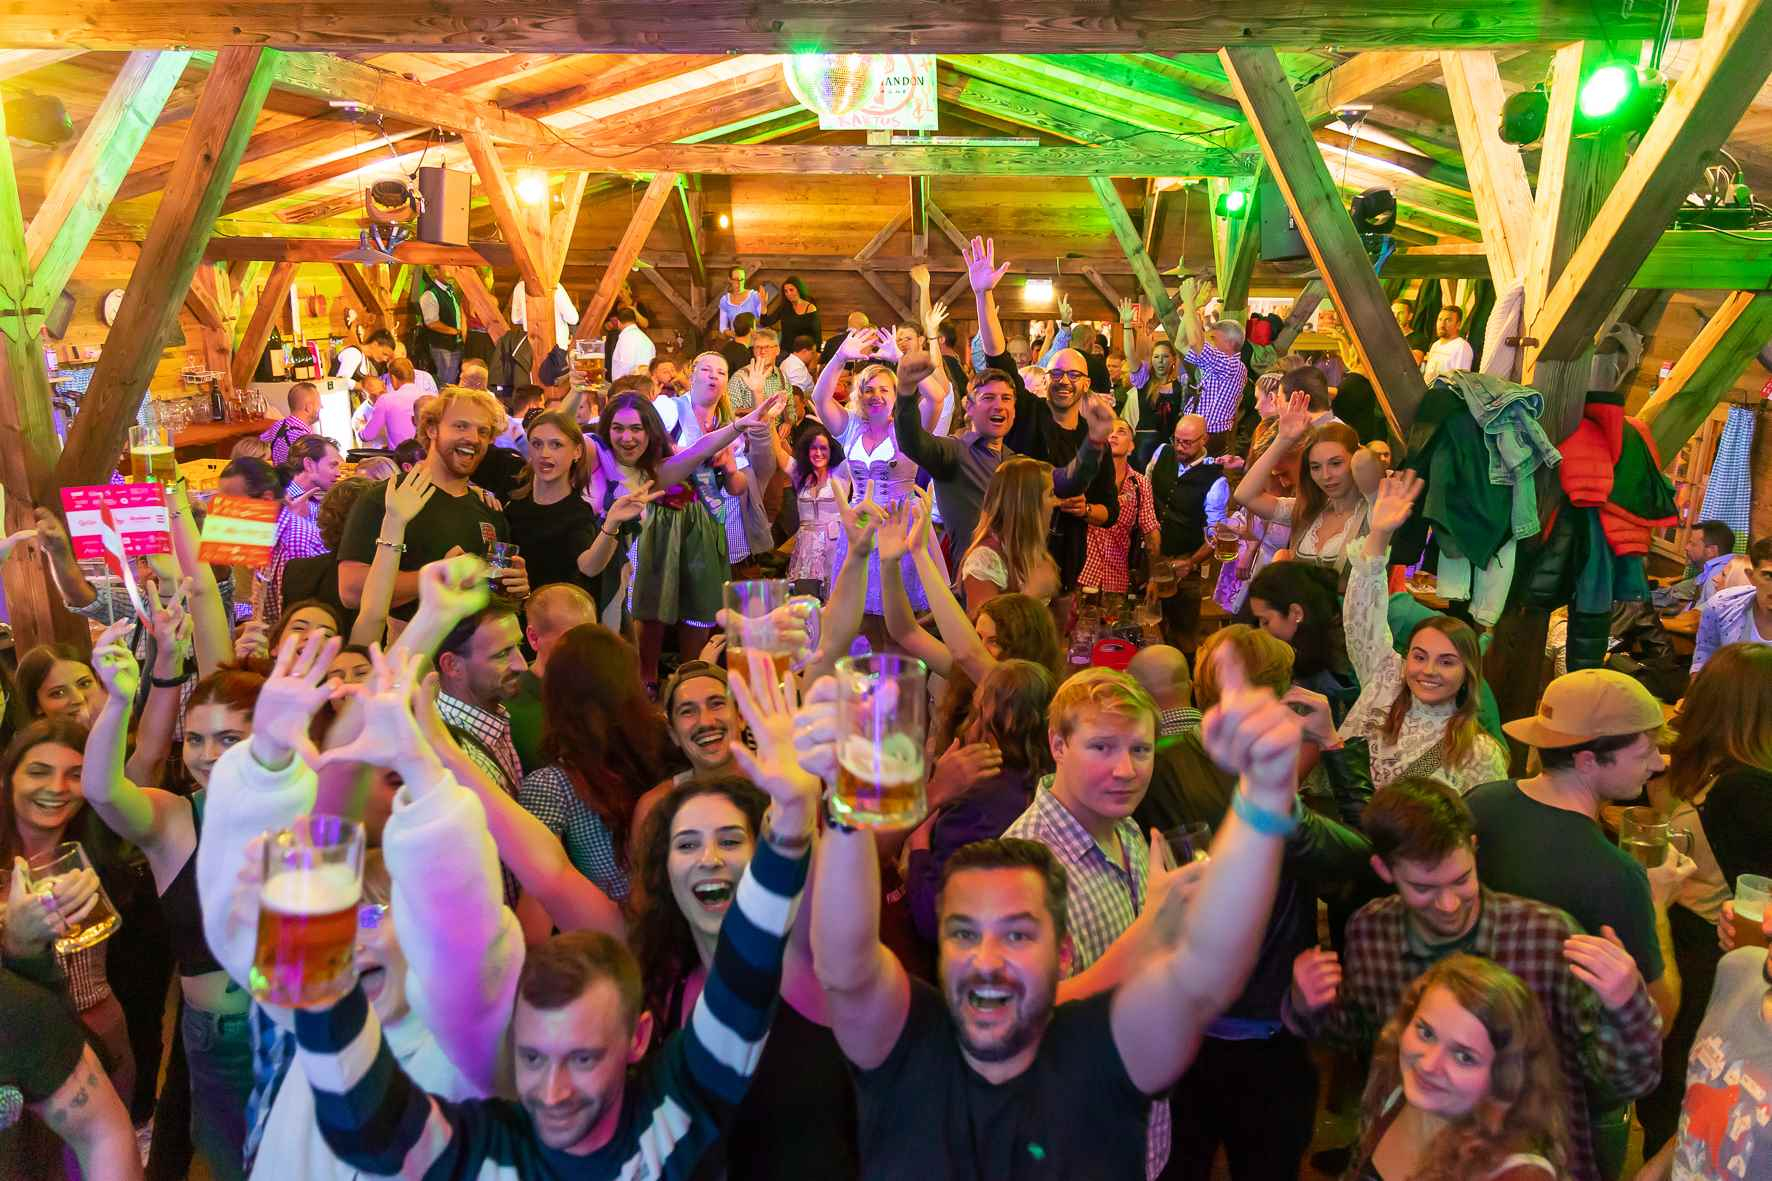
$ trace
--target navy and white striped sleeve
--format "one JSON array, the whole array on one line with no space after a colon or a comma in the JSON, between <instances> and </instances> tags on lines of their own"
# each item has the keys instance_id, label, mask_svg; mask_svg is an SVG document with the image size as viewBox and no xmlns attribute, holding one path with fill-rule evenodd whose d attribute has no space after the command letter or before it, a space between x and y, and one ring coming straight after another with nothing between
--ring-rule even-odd
<instances>
[{"instance_id":1,"label":"navy and white striped sleeve","mask_svg":"<svg viewBox=\"0 0 1772 1181\"><path fill-rule=\"evenodd\" d=\"M810 857L804 854L790 858L761 840L736 892L734 906L724 919L711 970L684 1034L686 1064L695 1083L718 1099L735 1104L741 1099L757 1066L779 996L785 947L807 876Z\"/></svg>"},{"instance_id":2,"label":"navy and white striped sleeve","mask_svg":"<svg viewBox=\"0 0 1772 1181\"><path fill-rule=\"evenodd\" d=\"M354 1168L376 1175L420 1176L448 1145L452 1130L437 1104L405 1074L386 1042L360 985L331 1009L295 1011L297 1058L314 1095L316 1117L323 1139L334 1154Z\"/></svg>"}]
</instances>

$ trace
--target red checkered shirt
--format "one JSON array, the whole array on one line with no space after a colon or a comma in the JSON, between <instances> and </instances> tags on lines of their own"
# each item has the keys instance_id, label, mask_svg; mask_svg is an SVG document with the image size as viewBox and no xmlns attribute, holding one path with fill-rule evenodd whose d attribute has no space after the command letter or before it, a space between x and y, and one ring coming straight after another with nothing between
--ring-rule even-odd
<instances>
[{"instance_id":1,"label":"red checkered shirt","mask_svg":"<svg viewBox=\"0 0 1772 1181\"><path fill-rule=\"evenodd\" d=\"M1286 1025L1301 1036L1345 1046L1370 1047L1413 980L1443 956L1459 950L1488 958L1520 977L1540 1002L1562 1060L1571 1140L1570 1177L1576 1181L1600 1181L1591 1140L1588 1087L1600 1090L1619 1102L1649 1093L1660 1079L1661 1020L1642 983L1622 1011L1607 1010L1596 993L1572 974L1563 953L1565 941L1582 930L1566 912L1533 900L1482 889L1478 923L1467 938L1440 947L1424 946L1409 932L1404 903L1395 895L1369 903L1348 922L1341 989L1335 1002L1311 1013L1296 1007L1290 990L1282 1007Z\"/></svg>"}]
</instances>

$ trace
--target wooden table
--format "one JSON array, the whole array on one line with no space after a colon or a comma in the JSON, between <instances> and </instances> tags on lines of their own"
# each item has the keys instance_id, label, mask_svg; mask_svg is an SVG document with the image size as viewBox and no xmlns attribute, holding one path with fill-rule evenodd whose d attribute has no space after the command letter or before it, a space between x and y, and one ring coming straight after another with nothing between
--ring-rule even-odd
<instances>
[{"instance_id":1,"label":"wooden table","mask_svg":"<svg viewBox=\"0 0 1772 1181\"><path fill-rule=\"evenodd\" d=\"M180 459L209 458L226 458L236 442L246 437L259 435L274 425L274 420L262 418L197 424L176 433L172 439Z\"/></svg>"}]
</instances>

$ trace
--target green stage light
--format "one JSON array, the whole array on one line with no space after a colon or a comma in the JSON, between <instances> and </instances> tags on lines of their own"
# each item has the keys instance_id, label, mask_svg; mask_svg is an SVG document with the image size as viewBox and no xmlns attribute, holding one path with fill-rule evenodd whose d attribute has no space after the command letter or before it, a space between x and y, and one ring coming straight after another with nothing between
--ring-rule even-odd
<instances>
[{"instance_id":1,"label":"green stage light","mask_svg":"<svg viewBox=\"0 0 1772 1181\"><path fill-rule=\"evenodd\" d=\"M1621 63L1614 62L1601 65L1582 81L1577 103L1581 115L1588 120L1602 120L1612 115L1622 107L1634 89L1637 81L1635 70Z\"/></svg>"},{"instance_id":2,"label":"green stage light","mask_svg":"<svg viewBox=\"0 0 1772 1181\"><path fill-rule=\"evenodd\" d=\"M1585 135L1602 131L1639 132L1648 127L1665 99L1667 91L1666 80L1656 71L1640 69L1631 63L1614 61L1601 64L1582 79L1578 92L1573 122L1575 133Z\"/></svg>"},{"instance_id":3,"label":"green stage light","mask_svg":"<svg viewBox=\"0 0 1772 1181\"><path fill-rule=\"evenodd\" d=\"M1218 216L1226 218L1239 218L1246 214L1249 201L1248 194L1240 190L1233 190L1220 194L1216 199L1215 212Z\"/></svg>"}]
</instances>

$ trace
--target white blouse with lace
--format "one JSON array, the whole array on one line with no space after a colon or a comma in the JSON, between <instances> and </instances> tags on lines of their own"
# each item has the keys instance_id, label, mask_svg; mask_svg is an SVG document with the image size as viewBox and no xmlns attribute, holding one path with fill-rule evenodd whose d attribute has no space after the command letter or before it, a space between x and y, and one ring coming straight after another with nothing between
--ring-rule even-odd
<instances>
[{"instance_id":1,"label":"white blouse with lace","mask_svg":"<svg viewBox=\"0 0 1772 1181\"><path fill-rule=\"evenodd\" d=\"M1430 706L1412 698L1394 743L1382 733L1392 704L1399 692L1408 692L1403 680L1403 660L1395 651L1389 622L1385 556L1366 557L1363 545L1349 553L1350 575L1343 607L1348 652L1361 686L1361 694L1339 730L1342 739L1363 738L1368 742L1373 786L1379 788L1414 770L1433 774L1462 793L1484 783L1507 778L1508 758L1500 743L1487 733L1480 733L1470 748L1454 763L1446 763L1440 753L1446 721L1457 709L1454 701Z\"/></svg>"}]
</instances>

